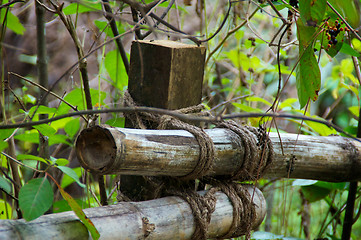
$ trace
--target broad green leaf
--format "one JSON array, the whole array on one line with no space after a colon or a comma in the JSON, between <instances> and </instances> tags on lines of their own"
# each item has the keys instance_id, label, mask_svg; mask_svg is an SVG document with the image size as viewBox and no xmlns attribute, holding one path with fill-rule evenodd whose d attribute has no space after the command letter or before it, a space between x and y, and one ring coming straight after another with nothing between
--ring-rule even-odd
<instances>
[{"instance_id":1,"label":"broad green leaf","mask_svg":"<svg viewBox=\"0 0 361 240\"><path fill-rule=\"evenodd\" d=\"M344 190L346 186L347 183L343 182L336 183L330 182L320 181L316 181L318 182L314 185L316 186L331 190L335 190L333 189L340 190Z\"/></svg>"},{"instance_id":2,"label":"broad green leaf","mask_svg":"<svg viewBox=\"0 0 361 240\"><path fill-rule=\"evenodd\" d=\"M0 140L3 140L9 137L13 134L14 130L15 129L0 129Z\"/></svg>"},{"instance_id":3,"label":"broad green leaf","mask_svg":"<svg viewBox=\"0 0 361 240\"><path fill-rule=\"evenodd\" d=\"M314 102L318 97L318 93L320 89L321 81L321 75L319 67L316 58L314 54L313 45L314 40L312 38L314 30L313 27L304 26L302 22L299 19L297 22L297 31L299 42L299 53L300 59L298 65L296 69L296 83L298 96L301 109L305 106L309 99L312 99Z\"/></svg>"},{"instance_id":4,"label":"broad green leaf","mask_svg":"<svg viewBox=\"0 0 361 240\"><path fill-rule=\"evenodd\" d=\"M325 14L326 8L326 1L324 0L301 0L303 1L299 1L299 9L301 18L305 26L315 26L319 25L321 21L322 21Z\"/></svg>"},{"instance_id":5,"label":"broad green leaf","mask_svg":"<svg viewBox=\"0 0 361 240\"><path fill-rule=\"evenodd\" d=\"M279 108L279 109L283 109L287 107L292 108L292 104L296 103L297 101L297 99L295 98L287 98L287 99L280 103Z\"/></svg>"},{"instance_id":6,"label":"broad green leaf","mask_svg":"<svg viewBox=\"0 0 361 240\"><path fill-rule=\"evenodd\" d=\"M37 178L31 180L24 185L20 190L19 195L19 206L22 211L24 219L30 221L39 217L44 214L48 210L49 210L52 205L54 196L52 188L49 182L46 178Z\"/></svg>"},{"instance_id":7,"label":"broad green leaf","mask_svg":"<svg viewBox=\"0 0 361 240\"><path fill-rule=\"evenodd\" d=\"M66 15L74 14L78 13L82 13L96 11L102 11L102 6L100 2L99 1L95 1L83 0L79 3L77 3L77 2L69 4L68 6L63 9L63 13Z\"/></svg>"},{"instance_id":8,"label":"broad green leaf","mask_svg":"<svg viewBox=\"0 0 361 240\"><path fill-rule=\"evenodd\" d=\"M48 164L50 163L45 159L41 157L28 154L18 154L17 156L17 160L21 161L28 160L33 160L38 161Z\"/></svg>"},{"instance_id":9,"label":"broad green leaf","mask_svg":"<svg viewBox=\"0 0 361 240\"><path fill-rule=\"evenodd\" d=\"M64 174L62 179L61 182L61 187L64 188L65 188L74 182L75 182L74 178L73 178L68 175ZM72 169L76 174L76 179L79 179L82 175L82 171L81 167L77 167Z\"/></svg>"},{"instance_id":10,"label":"broad green leaf","mask_svg":"<svg viewBox=\"0 0 361 240\"><path fill-rule=\"evenodd\" d=\"M12 219L12 213L13 211L10 204L6 201L2 199L0 199L0 219Z\"/></svg>"},{"instance_id":11,"label":"broad green leaf","mask_svg":"<svg viewBox=\"0 0 361 240\"><path fill-rule=\"evenodd\" d=\"M10 193L12 192L12 188L11 184L8 179L7 180L4 176L0 176L0 188L7 193L11 194Z\"/></svg>"},{"instance_id":12,"label":"broad green leaf","mask_svg":"<svg viewBox=\"0 0 361 240\"><path fill-rule=\"evenodd\" d=\"M69 164L69 160L62 158L57 159L55 160L55 164L57 164L59 166L64 166Z\"/></svg>"},{"instance_id":13,"label":"broad green leaf","mask_svg":"<svg viewBox=\"0 0 361 240\"><path fill-rule=\"evenodd\" d=\"M313 129L314 132L316 132L321 136L328 136L333 134L337 134L337 131L334 129L329 127L324 124L316 122L310 121L305 121L306 124ZM318 117L314 116L312 117L316 118Z\"/></svg>"},{"instance_id":14,"label":"broad green leaf","mask_svg":"<svg viewBox=\"0 0 361 240\"><path fill-rule=\"evenodd\" d=\"M17 17L9 11L7 12L7 16L6 13L6 8L2 8L0 11L0 23L4 23L5 15L6 15L6 27L13 31L15 33L21 35L23 35L26 30L24 26L22 25Z\"/></svg>"},{"instance_id":15,"label":"broad green leaf","mask_svg":"<svg viewBox=\"0 0 361 240\"><path fill-rule=\"evenodd\" d=\"M128 83L128 76L125 69L124 64L120 55L118 51L117 50L113 50L113 51L108 52L105 58L104 64L107 71L113 83L111 84L120 90L123 91L124 87L126 87Z\"/></svg>"},{"instance_id":16,"label":"broad green leaf","mask_svg":"<svg viewBox=\"0 0 361 240\"><path fill-rule=\"evenodd\" d=\"M239 103L233 103L231 104L238 108L242 111L247 112L261 112L259 113L264 112L260 109L251 107L247 105Z\"/></svg>"},{"instance_id":17,"label":"broad green leaf","mask_svg":"<svg viewBox=\"0 0 361 240\"><path fill-rule=\"evenodd\" d=\"M55 108L51 108L46 106L40 105L39 107L35 106L32 107L28 112L29 115L32 116L33 116L33 115L36 110L36 114L53 114L58 110Z\"/></svg>"},{"instance_id":18,"label":"broad green leaf","mask_svg":"<svg viewBox=\"0 0 361 240\"><path fill-rule=\"evenodd\" d=\"M86 108L84 104L84 101L82 89L78 88L77 88L68 93L64 98L64 99L79 110L85 110ZM93 106L97 104L102 106L103 104L104 106L104 99L106 98L106 94L105 92L93 89L90 89L90 92ZM59 106L58 110L57 115L59 115L67 113L70 109L70 107L63 102ZM100 103L98 103L99 101L99 94L100 96Z\"/></svg>"},{"instance_id":19,"label":"broad green leaf","mask_svg":"<svg viewBox=\"0 0 361 240\"><path fill-rule=\"evenodd\" d=\"M331 191L330 189L321 187L315 185L311 185L309 186L302 186L301 188L303 193L305 197L310 203L313 202L320 200L326 197Z\"/></svg>"},{"instance_id":20,"label":"broad green leaf","mask_svg":"<svg viewBox=\"0 0 361 240\"><path fill-rule=\"evenodd\" d=\"M259 97L251 96L252 97L248 97L244 100L251 102L260 102L266 104L264 105L272 106L272 104L263 98Z\"/></svg>"},{"instance_id":21,"label":"broad green leaf","mask_svg":"<svg viewBox=\"0 0 361 240\"><path fill-rule=\"evenodd\" d=\"M66 200L60 200L55 202L54 201L53 208L53 212L56 213L69 211L73 211ZM85 202L79 199L74 200L79 204L77 205L85 205Z\"/></svg>"},{"instance_id":22,"label":"broad green leaf","mask_svg":"<svg viewBox=\"0 0 361 240\"><path fill-rule=\"evenodd\" d=\"M54 128L47 124L43 124L34 126L32 126L36 129L43 135L46 136L51 136L55 134L56 132L56 130Z\"/></svg>"},{"instance_id":23,"label":"broad green leaf","mask_svg":"<svg viewBox=\"0 0 361 240\"><path fill-rule=\"evenodd\" d=\"M17 135L14 136L14 140L15 139L26 142L37 143L38 145L39 141L39 135L38 131L33 129L34 130L26 131L24 133Z\"/></svg>"},{"instance_id":24,"label":"broad green leaf","mask_svg":"<svg viewBox=\"0 0 361 240\"><path fill-rule=\"evenodd\" d=\"M68 167L64 166L57 166L58 170L59 169L65 174L72 178L80 187L85 188L85 184L81 183L79 179L79 177L76 172L72 169Z\"/></svg>"},{"instance_id":25,"label":"broad green leaf","mask_svg":"<svg viewBox=\"0 0 361 240\"><path fill-rule=\"evenodd\" d=\"M67 123L64 127L65 132L67 133L70 139L72 139L79 130L80 128L80 123L79 118L76 118L72 120Z\"/></svg>"},{"instance_id":26,"label":"broad green leaf","mask_svg":"<svg viewBox=\"0 0 361 240\"><path fill-rule=\"evenodd\" d=\"M66 200L73 211L78 217L80 220L85 226L91 234L92 238L95 240L99 239L100 235L98 231L91 220L87 217L79 205L76 201L76 200L71 197L68 193L64 191L64 189L60 187L60 185L56 183L61 194L64 199Z\"/></svg>"},{"instance_id":27,"label":"broad green leaf","mask_svg":"<svg viewBox=\"0 0 361 240\"><path fill-rule=\"evenodd\" d=\"M360 3L352 0L347 1L347 2L343 0L328 0L328 1L343 17L347 19L347 21L353 28L357 28L359 26L360 22ZM328 10L331 11L333 10Z\"/></svg>"},{"instance_id":28,"label":"broad green leaf","mask_svg":"<svg viewBox=\"0 0 361 240\"><path fill-rule=\"evenodd\" d=\"M8 146L8 142L6 141L4 141L0 140L0 152L7 148Z\"/></svg>"},{"instance_id":29,"label":"broad green leaf","mask_svg":"<svg viewBox=\"0 0 361 240\"><path fill-rule=\"evenodd\" d=\"M124 127L125 122L125 118L123 117L119 117L121 118L113 118L106 121L105 124L107 124L114 127Z\"/></svg>"},{"instance_id":30,"label":"broad green leaf","mask_svg":"<svg viewBox=\"0 0 361 240\"><path fill-rule=\"evenodd\" d=\"M354 116L359 117L359 107L357 106L352 106L347 109L354 115Z\"/></svg>"},{"instance_id":31,"label":"broad green leaf","mask_svg":"<svg viewBox=\"0 0 361 240\"><path fill-rule=\"evenodd\" d=\"M96 25L100 32L104 32L107 36L112 37L114 37L114 35L109 25L109 22L104 20L95 20L94 23ZM117 21L116 23L119 34L122 34L120 33L124 32L124 27L122 26L120 21Z\"/></svg>"},{"instance_id":32,"label":"broad green leaf","mask_svg":"<svg viewBox=\"0 0 361 240\"><path fill-rule=\"evenodd\" d=\"M358 57L360 56L360 53L356 51L348 44L344 42L343 41L342 46L340 50L340 52L353 56Z\"/></svg>"},{"instance_id":33,"label":"broad green leaf","mask_svg":"<svg viewBox=\"0 0 361 240\"><path fill-rule=\"evenodd\" d=\"M61 143L66 144L70 146L72 146L72 142L71 144L68 140L68 137L66 135L60 134L57 134L49 136L49 146L56 144L57 144Z\"/></svg>"}]
</instances>

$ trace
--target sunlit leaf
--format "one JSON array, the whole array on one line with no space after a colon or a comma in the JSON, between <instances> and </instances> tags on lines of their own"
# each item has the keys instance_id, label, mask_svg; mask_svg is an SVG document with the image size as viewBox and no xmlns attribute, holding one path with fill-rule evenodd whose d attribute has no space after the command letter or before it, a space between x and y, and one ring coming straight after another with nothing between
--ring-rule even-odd
<instances>
[{"instance_id":1,"label":"sunlit leaf","mask_svg":"<svg viewBox=\"0 0 361 240\"><path fill-rule=\"evenodd\" d=\"M330 189L321 187L315 185L311 185L309 186L302 186L301 188L304 195L306 199L310 202L314 202L322 199L326 197L331 191Z\"/></svg>"},{"instance_id":2,"label":"sunlit leaf","mask_svg":"<svg viewBox=\"0 0 361 240\"><path fill-rule=\"evenodd\" d=\"M47 124L43 124L34 126L32 126L36 129L43 135L46 136L51 136L55 134L56 132L56 130L54 128Z\"/></svg>"},{"instance_id":3,"label":"sunlit leaf","mask_svg":"<svg viewBox=\"0 0 361 240\"><path fill-rule=\"evenodd\" d=\"M73 178L68 175L64 174L61 182L61 187L64 188L65 188L74 182L75 182L75 179L79 179L82 175L82 171L81 167L75 167L77 168L72 168L72 169L75 173L77 177L75 177Z\"/></svg>"},{"instance_id":4,"label":"sunlit leaf","mask_svg":"<svg viewBox=\"0 0 361 240\"><path fill-rule=\"evenodd\" d=\"M299 63L296 70L296 83L298 96L301 108L303 108L310 99L314 101L318 98L318 93L320 89L321 81L321 75L320 71L315 55L314 55L312 34L311 33L315 31L312 27L304 26L302 22L299 19L297 22L298 34L298 38L300 42L299 47L299 54L300 58Z\"/></svg>"},{"instance_id":5,"label":"sunlit leaf","mask_svg":"<svg viewBox=\"0 0 361 240\"><path fill-rule=\"evenodd\" d=\"M1 190L5 191L5 192L10 194L12 191L12 187L10 181L3 176L0 176L0 186Z\"/></svg>"},{"instance_id":6,"label":"sunlit leaf","mask_svg":"<svg viewBox=\"0 0 361 240\"><path fill-rule=\"evenodd\" d=\"M79 131L80 127L80 123L79 118L76 118L72 120L67 123L64 127L65 132L67 133L70 138L73 138L78 131Z\"/></svg>"},{"instance_id":7,"label":"sunlit leaf","mask_svg":"<svg viewBox=\"0 0 361 240\"><path fill-rule=\"evenodd\" d=\"M13 211L10 204L6 201L2 199L0 199L0 219L12 219L12 211Z\"/></svg>"},{"instance_id":8,"label":"sunlit leaf","mask_svg":"<svg viewBox=\"0 0 361 240\"><path fill-rule=\"evenodd\" d=\"M62 188L56 183L61 194L64 199L66 200L73 211L78 217L80 220L85 226L91 234L92 238L95 240L99 239L100 235L98 231L91 220L87 217L79 205L76 201L76 200L71 197L67 192L65 192L63 188Z\"/></svg>"},{"instance_id":9,"label":"sunlit leaf","mask_svg":"<svg viewBox=\"0 0 361 240\"><path fill-rule=\"evenodd\" d=\"M342 52L349 55L357 57L361 56L360 55L360 53L356 51L348 44L344 42L343 41L342 46L340 50L340 52Z\"/></svg>"},{"instance_id":10,"label":"sunlit leaf","mask_svg":"<svg viewBox=\"0 0 361 240\"><path fill-rule=\"evenodd\" d=\"M106 121L105 124L107 124L114 127L124 127L125 122L125 118L123 117L119 117L121 118L113 118Z\"/></svg>"},{"instance_id":11,"label":"sunlit leaf","mask_svg":"<svg viewBox=\"0 0 361 240\"><path fill-rule=\"evenodd\" d=\"M102 6L100 2L99 1L95 1L83 0L79 3L77 2L69 4L68 6L63 9L63 13L66 15L74 14L78 13L82 13L96 11L102 11Z\"/></svg>"},{"instance_id":12,"label":"sunlit leaf","mask_svg":"<svg viewBox=\"0 0 361 240\"><path fill-rule=\"evenodd\" d=\"M19 206L22 211L24 219L30 221L39 217L44 214L48 210L49 210L52 205L54 196L52 188L49 182L46 178L37 178L31 180L27 183L20 189L19 196Z\"/></svg>"},{"instance_id":13,"label":"sunlit leaf","mask_svg":"<svg viewBox=\"0 0 361 240\"><path fill-rule=\"evenodd\" d=\"M326 9L326 1L324 0L301 0L303 1L299 1L299 9L301 18L305 26L317 26L323 19Z\"/></svg>"},{"instance_id":14,"label":"sunlit leaf","mask_svg":"<svg viewBox=\"0 0 361 240\"><path fill-rule=\"evenodd\" d=\"M264 112L260 109L251 107L245 104L237 103L233 103L231 104L238 108L242 111L247 112L261 112L259 113Z\"/></svg>"},{"instance_id":15,"label":"sunlit leaf","mask_svg":"<svg viewBox=\"0 0 361 240\"><path fill-rule=\"evenodd\" d=\"M17 160L21 161L28 160L33 160L41 162L48 164L49 162L43 158L38 156L27 154L18 154L17 156Z\"/></svg>"},{"instance_id":16,"label":"sunlit leaf","mask_svg":"<svg viewBox=\"0 0 361 240\"><path fill-rule=\"evenodd\" d=\"M39 143L39 132L38 134L37 130L33 130L29 131L25 131L25 133L14 136L14 139L20 140L21 141L35 143Z\"/></svg>"},{"instance_id":17,"label":"sunlit leaf","mask_svg":"<svg viewBox=\"0 0 361 240\"><path fill-rule=\"evenodd\" d=\"M127 86L128 82L128 76L125 69L124 64L120 55L118 51L114 50L109 52L108 52L105 58L104 64L107 71L110 77L113 82L112 84L120 90L122 91L125 86Z\"/></svg>"},{"instance_id":18,"label":"sunlit leaf","mask_svg":"<svg viewBox=\"0 0 361 240\"><path fill-rule=\"evenodd\" d=\"M5 8L2 8L0 11L0 23L4 23L5 17L6 15L6 27L13 31L15 33L21 35L23 35L26 30L24 26L22 25L17 17ZM7 15L6 13L7 11Z\"/></svg>"},{"instance_id":19,"label":"sunlit leaf","mask_svg":"<svg viewBox=\"0 0 361 240\"><path fill-rule=\"evenodd\" d=\"M84 188L85 186L85 184L81 183L79 179L79 177L74 170L68 167L64 166L57 166L57 168L61 170L64 173L73 179L80 187Z\"/></svg>"}]
</instances>

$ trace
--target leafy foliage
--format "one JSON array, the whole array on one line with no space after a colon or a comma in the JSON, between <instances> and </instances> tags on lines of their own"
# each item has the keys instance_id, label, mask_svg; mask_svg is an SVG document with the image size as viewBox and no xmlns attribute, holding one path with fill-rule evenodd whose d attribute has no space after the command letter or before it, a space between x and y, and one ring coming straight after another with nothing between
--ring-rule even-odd
<instances>
[{"instance_id":1,"label":"leafy foliage","mask_svg":"<svg viewBox=\"0 0 361 240\"><path fill-rule=\"evenodd\" d=\"M231 16L226 16L227 9L221 1L199 1L195 4L179 1L178 5L168 7L169 1L164 1L152 10L157 14L167 13L164 20L200 39L213 35L223 18L227 17L226 24L213 38L206 43L207 49L203 102L214 115L229 112L253 112L262 113L269 111L281 113L302 114L318 119L326 119L343 128L348 134L355 135L359 119L360 101L359 91L361 79L357 76L361 47L361 42L350 28L358 28L360 21L360 1L324 0L291 1L261 1L259 6L250 4L246 1L231 1ZM107 41L115 35L105 15L102 1L83 0L79 2L66 2L59 8L66 17L67 25L53 24L62 15L48 11L47 25L49 58L48 67L52 93L48 105L41 104L37 85L28 82L38 82L35 68L39 59L27 39L35 39L34 24L25 13L32 11L15 2L0 9L1 34L2 82L0 101L2 124L6 124L24 121L30 122L88 109L86 100L90 100L93 109L118 106L128 83L128 77L122 57L114 41ZM90 123L94 116L70 117L28 128L0 130L0 151L6 153L0 157L3 173L0 177L0 188L4 194L0 200L0 218L17 218L15 201L8 201L6 195L16 199L16 184L20 187L19 204L25 220L32 220L42 215L53 206L55 211L72 210L81 220L95 239L100 238L97 230L81 209L85 206L97 206L100 190L93 179L78 166L72 150L77 134ZM307 237L299 228L304 205L299 202L303 200L312 205L315 223L310 226L312 238L327 236L333 239L339 239L342 216L348 187L347 183L329 183L313 180L276 181L260 180L259 185L277 202L270 217L272 229L267 229L253 233L253 239L297 239ZM139 12L130 18L128 4L110 1L116 27L129 59L130 34L141 36L149 30L154 31L147 39L159 39L190 37L159 24L148 15L143 19ZM248 124L258 126L261 121L273 131L327 136L333 134L339 134L335 130L317 122L293 120L289 121L255 118L246 120ZM124 128L124 117L120 114L108 114L99 116L97 122ZM88 64L86 71L90 87L89 92L83 83L85 75L78 74L77 68L81 71L84 63ZM111 194L116 180L115 176L107 176L106 192ZM86 55L86 62L81 59L69 69L81 48ZM41 145L44 138L48 143L49 157L40 153L44 150ZM361 235L361 225L356 223L353 233L356 240ZM54 193L48 178L52 178L59 194ZM47 177L34 178L36 172L44 173ZM15 160L18 170L11 169L10 162ZM68 38L70 25L77 29ZM58 9L46 1L45 5L50 9ZM113 204L117 201L114 195L108 197ZM21 55L11 49L25 49ZM17 77L7 71L16 73L23 78ZM14 173L20 173L17 181ZM62 39L60 43L53 39Z\"/></svg>"}]
</instances>

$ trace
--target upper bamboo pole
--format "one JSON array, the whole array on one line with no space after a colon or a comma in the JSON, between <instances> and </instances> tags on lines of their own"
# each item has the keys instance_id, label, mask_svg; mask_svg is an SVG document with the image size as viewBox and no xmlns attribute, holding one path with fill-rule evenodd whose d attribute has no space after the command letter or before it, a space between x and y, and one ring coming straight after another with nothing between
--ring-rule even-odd
<instances>
[{"instance_id":1,"label":"upper bamboo pole","mask_svg":"<svg viewBox=\"0 0 361 240\"><path fill-rule=\"evenodd\" d=\"M114 205L85 209L84 211L87 216L94 224L100 234L100 239L104 240L123 239L146 239L150 240L185 239L190 239L195 229L194 220L192 211L187 202L178 197L166 197L159 199L141 202L122 202ZM86 228L80 221L73 212L62 212L64 213L51 214L42 216L32 221L27 222L23 219L19 220L0 220L0 239L5 240L47 240L51 239L62 240L74 239L81 240L88 240L90 236ZM208 234L209 238L217 238L227 233L231 226L233 219L233 207L226 194L216 191L215 196L217 200L215 210L212 214L210 223L208 227ZM261 191L250 185L246 188L255 207L255 219L252 225L252 229L256 228L262 222L266 212L266 203ZM199 193L204 195L206 190Z\"/></svg>"},{"instance_id":2,"label":"upper bamboo pole","mask_svg":"<svg viewBox=\"0 0 361 240\"><path fill-rule=\"evenodd\" d=\"M76 142L76 150L80 163L87 169L104 174L113 174L117 173L126 174L155 176L166 175L175 177L186 175L192 171L198 160L199 146L192 134L183 130L147 130L103 127L98 126L82 131ZM265 177L283 177L311 179L335 182L352 181L361 181L361 142L338 136L321 137L292 134L281 134L280 139L276 133L269 133L274 149L274 160L270 167L265 173ZM210 129L205 131L214 142L216 152L213 167L208 175L231 175L242 165L244 158L244 148L238 144L239 138L235 133L227 129Z\"/></svg>"}]
</instances>

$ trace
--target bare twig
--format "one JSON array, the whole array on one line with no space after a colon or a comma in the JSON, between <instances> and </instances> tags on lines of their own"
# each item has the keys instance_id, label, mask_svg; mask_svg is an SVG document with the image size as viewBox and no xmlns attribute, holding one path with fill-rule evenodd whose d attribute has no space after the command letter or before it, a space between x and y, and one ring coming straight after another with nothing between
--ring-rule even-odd
<instances>
[{"instance_id":1,"label":"bare twig","mask_svg":"<svg viewBox=\"0 0 361 240\"><path fill-rule=\"evenodd\" d=\"M48 93L66 104L75 111L78 111L77 107L76 107L72 105L68 102L62 97L51 91L50 91L44 87L35 82L28 79L18 74L13 72L9 72L10 75L13 75L33 85L46 92L50 92ZM80 116L86 121L88 121L84 116Z\"/></svg>"},{"instance_id":2,"label":"bare twig","mask_svg":"<svg viewBox=\"0 0 361 240\"><path fill-rule=\"evenodd\" d=\"M69 117L91 114L99 114L117 112L146 112L159 114L171 116L179 119L183 121L198 123L201 122L206 122L210 123L228 119L245 118L271 117L274 118L285 118L302 120L315 122L323 124L357 141L361 142L361 140L354 137L347 133L339 127L331 122L322 119L318 119L306 116L301 115L297 115L282 113L244 113L230 114L222 116L210 117L201 117L184 114L174 111L165 109L149 107L122 107L114 109L108 109L86 110L75 112L70 113L53 117L53 118L30 122L14 124L8 124L0 125L0 129L7 129L29 127L47 123Z\"/></svg>"},{"instance_id":3,"label":"bare twig","mask_svg":"<svg viewBox=\"0 0 361 240\"><path fill-rule=\"evenodd\" d=\"M11 1L7 3L0 5L0 9L5 8L3 7L8 7L16 3L22 2L22 3L26 1L22 0L14 0L12 1Z\"/></svg>"}]
</instances>

